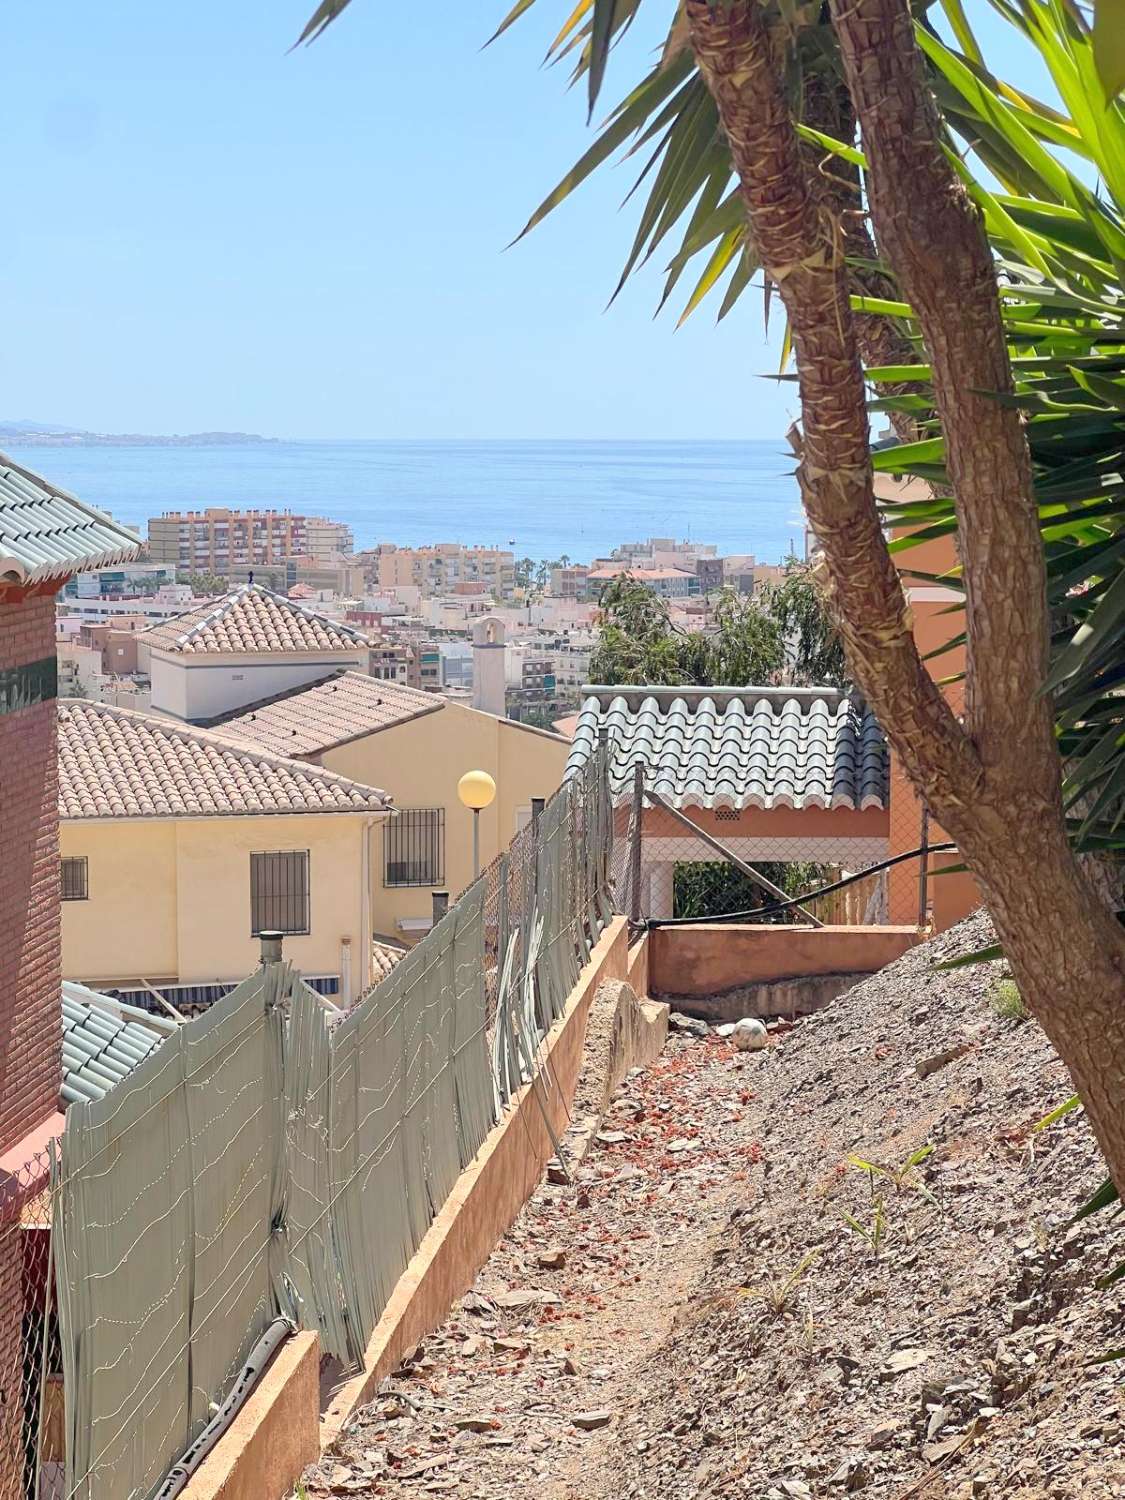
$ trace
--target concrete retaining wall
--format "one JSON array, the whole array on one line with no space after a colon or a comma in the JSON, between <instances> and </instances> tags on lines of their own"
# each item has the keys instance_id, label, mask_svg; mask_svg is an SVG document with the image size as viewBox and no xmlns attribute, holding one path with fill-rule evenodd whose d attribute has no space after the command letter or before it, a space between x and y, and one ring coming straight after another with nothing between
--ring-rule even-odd
<instances>
[{"instance_id":1,"label":"concrete retaining wall","mask_svg":"<svg viewBox=\"0 0 1125 1500\"><path fill-rule=\"evenodd\" d=\"M800 977L739 987L716 996L668 996L669 1003L684 1013L717 1024L739 1020L745 1017L771 1018L782 1017L795 1018L813 1013L833 1001L867 975L862 973Z\"/></svg>"},{"instance_id":2,"label":"concrete retaining wall","mask_svg":"<svg viewBox=\"0 0 1125 1500\"><path fill-rule=\"evenodd\" d=\"M790 925L748 925L710 923L652 929L648 935L648 990L653 996L716 997L730 991L807 977L868 975L898 958L921 939L918 929L908 926L826 926L819 928Z\"/></svg>"}]
</instances>

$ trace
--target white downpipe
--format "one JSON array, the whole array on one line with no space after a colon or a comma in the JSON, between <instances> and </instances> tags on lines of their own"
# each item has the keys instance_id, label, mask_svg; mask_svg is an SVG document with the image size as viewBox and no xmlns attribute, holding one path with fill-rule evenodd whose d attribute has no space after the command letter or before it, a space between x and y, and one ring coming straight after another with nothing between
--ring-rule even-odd
<instances>
[{"instance_id":1,"label":"white downpipe","mask_svg":"<svg viewBox=\"0 0 1125 1500\"><path fill-rule=\"evenodd\" d=\"M371 819L362 824L361 865L362 900L361 906L360 927L361 961L359 967L360 986L358 992L362 993L371 983L374 976L373 961L373 931L372 848L373 830L379 820Z\"/></svg>"}]
</instances>

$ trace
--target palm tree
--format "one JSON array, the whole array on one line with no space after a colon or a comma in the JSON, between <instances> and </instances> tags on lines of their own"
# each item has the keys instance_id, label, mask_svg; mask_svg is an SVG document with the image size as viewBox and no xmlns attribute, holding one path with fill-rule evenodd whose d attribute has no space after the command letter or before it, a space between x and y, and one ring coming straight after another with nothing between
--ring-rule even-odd
<instances>
[{"instance_id":1,"label":"palm tree","mask_svg":"<svg viewBox=\"0 0 1125 1500\"><path fill-rule=\"evenodd\" d=\"M1097 433L1121 420L1125 362L1089 375L1073 359L1122 351L1119 269L1125 258L1125 114L1098 79L1115 44L1103 9L1097 50L1078 8L1055 0L997 0L997 8L1041 48L1072 118L995 87L955 0L948 0L961 69L904 0L832 0L811 10L759 0L683 0L675 8L662 58L620 104L590 151L529 221L529 229L623 143L649 147L651 184L622 280L680 225L681 242L669 265L666 297L695 256L708 256L685 312L724 280L722 317L759 270L785 308L801 398L799 484L822 554L820 577L844 641L849 666L915 783L979 880L1021 992L1070 1069L1117 1184L1125 1188L1125 931L1095 896L1068 843L1059 750L1048 684L1068 691L1084 676L1093 695L1068 702L1086 780L1112 833L1125 818L1125 740L1114 695L1106 722L1091 719L1121 668L1125 589L1120 533L1071 546L1062 650L1053 650L1045 549L1121 508L1120 482L1089 462L1081 419L1066 411L1075 452L1054 477L1068 488L1057 531L1035 502L1036 471L1011 346L1027 344L1036 373L1070 378L1092 399ZM896 461L947 479L953 493L965 602L965 718L958 720L920 658L874 491L864 359L888 395L901 437L937 422L939 430ZM614 41L633 18L641 0L580 0L557 44L575 55L594 107ZM988 193L947 145L968 120L986 163L1006 168L1005 195ZM1001 291L985 226L1015 244L1036 282ZM1097 155L1109 201L1096 198L1059 156L1059 147ZM309 35L340 13L347 0L324 0ZM1108 269L1109 298L1090 295L1090 281ZM1048 192L1027 206L1029 179L1038 176ZM533 3L518 0L505 26Z\"/></svg>"}]
</instances>

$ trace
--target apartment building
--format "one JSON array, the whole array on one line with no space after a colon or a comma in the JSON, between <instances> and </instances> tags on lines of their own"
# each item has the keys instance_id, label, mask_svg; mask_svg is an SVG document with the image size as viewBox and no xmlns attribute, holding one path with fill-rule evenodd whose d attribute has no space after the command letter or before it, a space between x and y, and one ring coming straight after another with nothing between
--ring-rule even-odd
<instances>
[{"instance_id":1,"label":"apartment building","mask_svg":"<svg viewBox=\"0 0 1125 1500\"><path fill-rule=\"evenodd\" d=\"M513 597L515 586L515 558L512 552L493 548L464 546L458 543L442 543L420 548L399 547L390 543L382 543L376 550L376 582L380 591L412 586L420 589L422 597L453 593L460 585L478 583L496 599Z\"/></svg>"},{"instance_id":2,"label":"apartment building","mask_svg":"<svg viewBox=\"0 0 1125 1500\"><path fill-rule=\"evenodd\" d=\"M407 642L394 639L383 639L376 636L370 648L370 676L379 680L408 684L412 675L414 651ZM350 611L347 619L353 618Z\"/></svg>"},{"instance_id":3,"label":"apartment building","mask_svg":"<svg viewBox=\"0 0 1125 1500\"><path fill-rule=\"evenodd\" d=\"M575 564L564 566L558 566L551 568L549 576L549 591L551 596L564 599L580 599L585 597L589 570L586 565Z\"/></svg>"},{"instance_id":4,"label":"apartment building","mask_svg":"<svg viewBox=\"0 0 1125 1500\"><path fill-rule=\"evenodd\" d=\"M285 562L289 558L312 556L321 559L336 553L350 553L354 545L351 530L346 524L284 511L270 510L236 510L212 507L196 512L169 512L149 520L148 541L150 560L190 572L208 572L225 577L234 569Z\"/></svg>"},{"instance_id":5,"label":"apartment building","mask_svg":"<svg viewBox=\"0 0 1125 1500\"><path fill-rule=\"evenodd\" d=\"M666 599L684 599L699 593L700 583L695 572L676 567L628 567L616 566L591 570L588 576L588 584L592 597L597 598L605 587L624 574L628 578L649 588L660 597Z\"/></svg>"},{"instance_id":6,"label":"apartment building","mask_svg":"<svg viewBox=\"0 0 1125 1500\"><path fill-rule=\"evenodd\" d=\"M315 565L326 566L342 556L350 556L354 550L354 538L351 528L345 523L314 516L305 517L306 553Z\"/></svg>"},{"instance_id":7,"label":"apartment building","mask_svg":"<svg viewBox=\"0 0 1125 1500\"><path fill-rule=\"evenodd\" d=\"M655 537L642 541L625 543L613 549L608 558L594 560L593 567L615 567L618 572L622 569L656 569L677 568L693 573L697 560L718 557L717 545Z\"/></svg>"}]
</instances>

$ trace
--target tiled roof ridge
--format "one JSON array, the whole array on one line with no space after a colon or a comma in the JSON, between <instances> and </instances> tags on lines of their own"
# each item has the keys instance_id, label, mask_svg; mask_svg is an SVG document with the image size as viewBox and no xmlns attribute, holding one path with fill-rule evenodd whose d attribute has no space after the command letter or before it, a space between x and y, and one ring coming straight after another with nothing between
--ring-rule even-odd
<instances>
[{"instance_id":1,"label":"tiled roof ridge","mask_svg":"<svg viewBox=\"0 0 1125 1500\"><path fill-rule=\"evenodd\" d=\"M240 585L213 602L195 606L153 625L140 636L154 650L168 653L253 655L278 652L284 654L311 650L340 651L370 647L369 637L349 623L303 605L256 582ZM275 644L268 641L272 631L278 637ZM258 601L249 609L248 601Z\"/></svg>"},{"instance_id":2,"label":"tiled roof ridge","mask_svg":"<svg viewBox=\"0 0 1125 1500\"><path fill-rule=\"evenodd\" d=\"M258 583L249 582L240 585L222 598L200 619L188 630L177 637L177 644L184 644L194 639L205 630L222 621L246 596L255 595L271 599L292 614L296 614L313 623L324 623L343 634L349 636L361 645L368 645L367 638L349 624L334 619L320 612L307 609L301 604Z\"/></svg>"},{"instance_id":3,"label":"tiled roof ridge","mask_svg":"<svg viewBox=\"0 0 1125 1500\"><path fill-rule=\"evenodd\" d=\"M253 741L223 734L214 729L182 724L160 715L80 698L58 699L59 714L75 709L86 711L93 710L104 717L143 727L188 744L214 744L254 764L267 766L315 782L324 782L374 795L388 808L392 805L392 798L381 789L368 786L327 768L261 748Z\"/></svg>"},{"instance_id":4,"label":"tiled roof ridge","mask_svg":"<svg viewBox=\"0 0 1125 1500\"><path fill-rule=\"evenodd\" d=\"M737 699L747 702L783 705L789 702L811 706L819 702L838 704L845 700L854 704L865 704L859 689L848 689L831 686L793 686L781 684L717 685L585 684L580 689L583 705L594 699L600 709L608 708L615 699L622 698L632 707L631 699L638 700L637 706L650 699L661 705L672 705L678 698L688 706L700 704L706 700Z\"/></svg>"}]
</instances>

